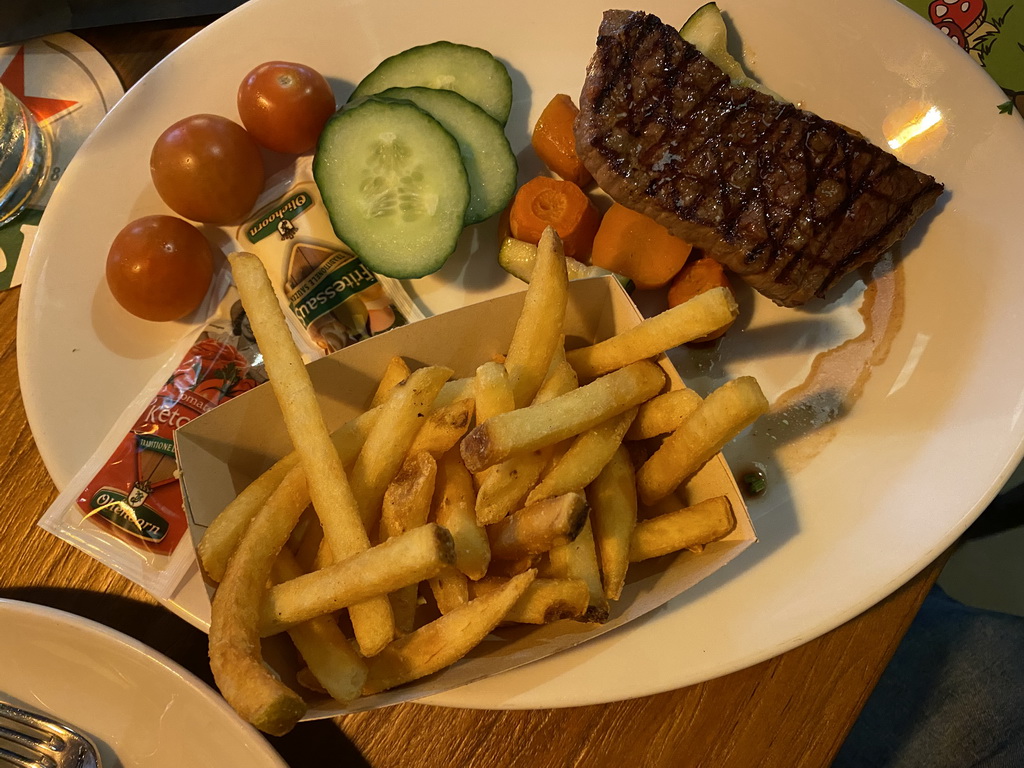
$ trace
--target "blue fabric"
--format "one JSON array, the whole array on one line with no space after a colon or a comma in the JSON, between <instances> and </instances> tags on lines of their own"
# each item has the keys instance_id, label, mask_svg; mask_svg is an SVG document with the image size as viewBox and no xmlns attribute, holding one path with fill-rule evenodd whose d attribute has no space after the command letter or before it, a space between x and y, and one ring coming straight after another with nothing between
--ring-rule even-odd
<instances>
[{"instance_id":1,"label":"blue fabric","mask_svg":"<svg viewBox=\"0 0 1024 768\"><path fill-rule=\"evenodd\" d=\"M833 768L1021 768L1024 764L1024 618L974 608L956 602L936 586L929 594L833 764Z\"/></svg>"}]
</instances>

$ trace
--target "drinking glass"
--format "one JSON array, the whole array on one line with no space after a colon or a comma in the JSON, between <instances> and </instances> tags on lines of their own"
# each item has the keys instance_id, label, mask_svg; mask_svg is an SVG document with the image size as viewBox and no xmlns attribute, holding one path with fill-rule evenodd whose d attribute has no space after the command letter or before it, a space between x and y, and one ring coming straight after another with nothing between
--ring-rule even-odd
<instances>
[{"instance_id":1,"label":"drinking glass","mask_svg":"<svg viewBox=\"0 0 1024 768\"><path fill-rule=\"evenodd\" d=\"M0 225L5 224L20 212L42 185L48 170L50 159L50 150L45 136L34 116L15 95L0 84Z\"/></svg>"}]
</instances>

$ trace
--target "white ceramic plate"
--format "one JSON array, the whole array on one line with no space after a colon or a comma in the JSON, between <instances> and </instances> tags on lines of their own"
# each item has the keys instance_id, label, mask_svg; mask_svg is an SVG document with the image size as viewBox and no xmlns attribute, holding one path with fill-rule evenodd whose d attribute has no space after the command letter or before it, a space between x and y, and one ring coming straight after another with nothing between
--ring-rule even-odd
<instances>
[{"instance_id":1,"label":"white ceramic plate","mask_svg":"<svg viewBox=\"0 0 1024 768\"><path fill-rule=\"evenodd\" d=\"M283 761L256 730L240 719L214 690L169 659L137 641L100 624L44 606L0 599L0 659L0 699L64 720L93 738L99 748L105 766L131 768L175 768L205 765L287 768Z\"/></svg>"},{"instance_id":2,"label":"white ceramic plate","mask_svg":"<svg viewBox=\"0 0 1024 768\"><path fill-rule=\"evenodd\" d=\"M930 215L908 236L900 273L906 284L902 324L888 355L871 365L863 394L849 413L810 441L815 448L795 462L770 446L783 432L738 441L729 455L736 463L758 458L770 467L770 491L750 505L761 542L737 562L642 621L567 653L430 700L445 705L503 708L577 705L644 695L702 681L763 660L830 630L896 589L952 542L985 505L1020 458L1024 358L1013 353L1024 333L1024 268L1019 261L1024 133L1020 118L997 113L1003 94L970 59L923 20L891 0L864 0L854 13L840 0L733 0L721 3L740 36L747 62L765 83L807 107L883 142L919 108L939 118L938 125L899 152L948 186L938 215ZM516 97L507 131L521 158L520 182L540 170L528 147L528 128L554 93L578 94L605 3L592 0L514 3L308 0L299 7L284 0L258 0L223 18L176 51L125 96L75 159L43 218L22 296L18 346L22 389L33 432L52 476L60 486L83 464L120 411L165 357L181 327L149 325L128 317L110 300L101 275L106 248L118 229L135 216L164 210L147 179L151 143L168 124L191 112L234 114L234 88L247 70L267 58L301 60L331 75L340 98L384 56L417 44L445 38L486 47L510 65ZM860 333L861 286L853 283L839 300L803 311L784 311L741 291L746 313L716 361L697 354L680 360L684 374L697 373L702 386L741 373L757 374L772 398L804 378L816 353ZM493 223L477 226L442 273L413 286L424 307L436 312L516 288L494 265ZM194 579L171 605L200 625L208 611L203 589ZM643 8L681 25L700 0L649 0Z\"/></svg>"}]
</instances>

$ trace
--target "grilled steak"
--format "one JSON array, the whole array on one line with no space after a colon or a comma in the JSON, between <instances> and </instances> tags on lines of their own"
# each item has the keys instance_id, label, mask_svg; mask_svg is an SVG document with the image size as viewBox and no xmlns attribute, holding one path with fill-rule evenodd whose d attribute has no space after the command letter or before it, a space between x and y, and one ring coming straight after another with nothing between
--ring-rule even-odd
<instances>
[{"instance_id":1,"label":"grilled steak","mask_svg":"<svg viewBox=\"0 0 1024 768\"><path fill-rule=\"evenodd\" d=\"M748 88L731 85L730 78L659 18L639 12L607 11L604 18L580 100L580 112L575 125L578 154L599 185L616 201L651 216L679 237L701 248L781 306L796 306L825 293L850 271L879 259L939 197L943 186L842 126Z\"/></svg>"}]
</instances>

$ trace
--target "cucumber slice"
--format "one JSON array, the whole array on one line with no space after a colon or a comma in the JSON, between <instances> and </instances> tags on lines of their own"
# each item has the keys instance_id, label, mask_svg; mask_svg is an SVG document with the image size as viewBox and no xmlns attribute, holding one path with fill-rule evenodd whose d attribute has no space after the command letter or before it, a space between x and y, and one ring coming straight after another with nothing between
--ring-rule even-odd
<instances>
[{"instance_id":1,"label":"cucumber slice","mask_svg":"<svg viewBox=\"0 0 1024 768\"><path fill-rule=\"evenodd\" d=\"M483 110L456 92L422 87L396 88L383 90L377 97L409 100L435 118L458 142L470 185L470 202L465 223L473 224L484 220L505 208L515 191L517 178L517 160L505 135L502 125Z\"/></svg>"},{"instance_id":2,"label":"cucumber slice","mask_svg":"<svg viewBox=\"0 0 1024 768\"><path fill-rule=\"evenodd\" d=\"M372 271L394 278L411 278L430 274L440 268L457 246L469 201L469 185L457 142L434 118L411 103L371 98L352 108L343 109L330 118L322 134L313 161L313 173L336 233Z\"/></svg>"},{"instance_id":3,"label":"cucumber slice","mask_svg":"<svg viewBox=\"0 0 1024 768\"><path fill-rule=\"evenodd\" d=\"M728 38L728 31L720 10L715 2L709 2L697 9L687 20L679 30L683 39L695 46L701 53L728 75L734 85L751 88L760 91L780 100L777 94L770 90L748 75L740 62L730 54L727 48Z\"/></svg>"},{"instance_id":4,"label":"cucumber slice","mask_svg":"<svg viewBox=\"0 0 1024 768\"><path fill-rule=\"evenodd\" d=\"M506 272L528 284L531 280L537 253L537 247L530 243L507 236L501 245L498 257L499 263ZM592 277L613 276L628 291L633 291L634 283L627 278L600 267L584 264L571 257L566 257L568 280L574 280Z\"/></svg>"},{"instance_id":5,"label":"cucumber slice","mask_svg":"<svg viewBox=\"0 0 1024 768\"><path fill-rule=\"evenodd\" d=\"M392 87L404 87L421 86L455 91L479 106L503 125L507 122L512 100L512 88L510 76L504 65L484 49L443 41L412 48L387 58L358 84L349 101L375 94Z\"/></svg>"}]
</instances>

